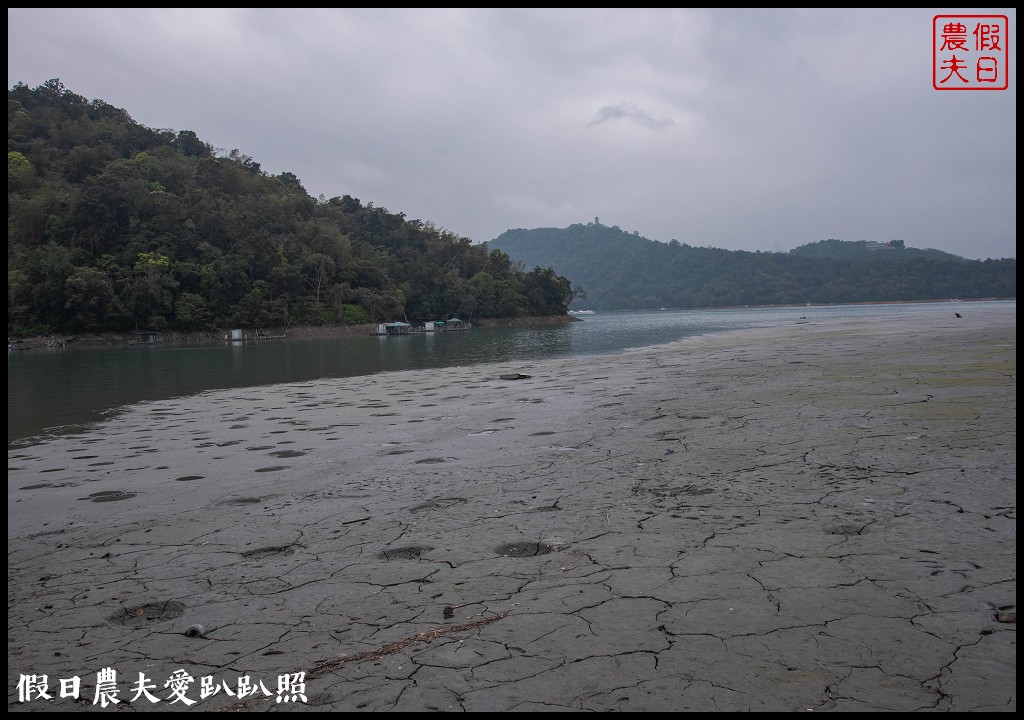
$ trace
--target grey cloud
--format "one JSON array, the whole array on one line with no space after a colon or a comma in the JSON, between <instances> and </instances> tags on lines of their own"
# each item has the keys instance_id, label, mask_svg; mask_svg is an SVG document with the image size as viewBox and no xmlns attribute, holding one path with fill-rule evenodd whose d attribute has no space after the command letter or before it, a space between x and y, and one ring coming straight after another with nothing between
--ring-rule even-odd
<instances>
[{"instance_id":1,"label":"grey cloud","mask_svg":"<svg viewBox=\"0 0 1024 720\"><path fill-rule=\"evenodd\" d=\"M932 247L972 258L1013 257L1016 252L1016 51L1009 52L1010 87L1000 92L939 92L926 71L932 55L933 9L577 9L39 8L8 8L8 82L36 86L54 77L78 95L119 106L146 127L192 130L215 147L237 148L270 173L292 172L313 197L349 194L479 241L491 240L509 228L562 227L600 216L603 222L658 240L742 250L782 250L832 237L848 240L904 239L911 247ZM1015 8L998 11L1015 27Z\"/></svg>"},{"instance_id":2,"label":"grey cloud","mask_svg":"<svg viewBox=\"0 0 1024 720\"><path fill-rule=\"evenodd\" d=\"M606 105L600 108L593 119L588 123L587 127L592 127L615 120L628 120L653 130L658 130L673 125L672 118L658 119L635 104L626 102L613 105Z\"/></svg>"}]
</instances>

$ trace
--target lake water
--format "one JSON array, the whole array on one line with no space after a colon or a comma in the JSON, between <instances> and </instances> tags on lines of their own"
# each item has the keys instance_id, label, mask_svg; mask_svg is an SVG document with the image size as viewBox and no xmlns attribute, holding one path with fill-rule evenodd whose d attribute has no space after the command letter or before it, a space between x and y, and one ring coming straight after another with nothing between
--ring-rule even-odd
<instances>
[{"instance_id":1,"label":"lake water","mask_svg":"<svg viewBox=\"0 0 1024 720\"><path fill-rule=\"evenodd\" d=\"M8 351L8 447L29 444L48 435L71 432L129 404L189 395L212 389L252 387L254 393L267 384L367 375L388 371L450 367L493 362L517 363L536 359L609 354L720 331L849 317L867 318L922 313L966 312L974 303L909 304L676 311L621 311L582 316L583 322L556 325L513 327L475 327L465 332L424 333L401 337L366 336L275 340L240 343L222 342L206 346L161 344L150 346L47 349ZM1001 303L1015 308L1015 300Z\"/></svg>"}]
</instances>

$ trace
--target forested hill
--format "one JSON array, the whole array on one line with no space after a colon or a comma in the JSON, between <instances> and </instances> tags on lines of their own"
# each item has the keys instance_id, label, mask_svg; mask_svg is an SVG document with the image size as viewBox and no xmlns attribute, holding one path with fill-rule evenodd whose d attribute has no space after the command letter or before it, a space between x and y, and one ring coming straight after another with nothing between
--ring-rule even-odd
<instances>
[{"instance_id":1,"label":"forested hill","mask_svg":"<svg viewBox=\"0 0 1024 720\"><path fill-rule=\"evenodd\" d=\"M694 247L674 241L665 244L594 222L565 228L517 229L507 231L488 244L527 266L542 265L569 279L577 292L586 293L572 307L599 309L688 308L783 304L815 304L945 299L1002 298L1016 297L1016 260L1012 259L974 261L939 251L908 248L900 241L881 243L828 240L799 247L786 253L733 251L704 247Z\"/></svg>"},{"instance_id":2,"label":"forested hill","mask_svg":"<svg viewBox=\"0 0 1024 720\"><path fill-rule=\"evenodd\" d=\"M292 172L270 175L252 158L237 150L220 154L190 130L151 129L134 122L125 110L75 94L55 79L33 89L21 83L9 90L8 115L9 177L8 204L8 333L13 336L58 332L226 328L388 321L404 317L411 321L564 315L572 298L572 286L549 268L525 271L497 250L351 196L313 199Z\"/></svg>"}]
</instances>

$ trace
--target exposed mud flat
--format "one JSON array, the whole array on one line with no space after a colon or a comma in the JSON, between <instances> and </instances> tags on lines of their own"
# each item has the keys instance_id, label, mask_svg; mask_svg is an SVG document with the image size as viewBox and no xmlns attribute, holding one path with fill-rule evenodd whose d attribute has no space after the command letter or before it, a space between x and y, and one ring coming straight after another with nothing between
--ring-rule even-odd
<instances>
[{"instance_id":1,"label":"exposed mud flat","mask_svg":"<svg viewBox=\"0 0 1024 720\"><path fill-rule=\"evenodd\" d=\"M140 672L154 682L159 703L136 699L132 709L178 709L164 683L179 668L193 677L191 710L289 708L274 701L279 675L304 672L307 705L326 710L848 711L1015 710L1016 426L1015 310L972 307L964 318L913 315L869 324L849 320L712 335L613 356L416 371L265 387L258 396L234 389L139 405L94 427L8 452L9 710L91 710L98 670L117 669L121 701L130 700ZM200 700L200 677L233 687L244 674L270 689L240 701L223 691ZM18 701L19 678L47 674L53 700ZM83 701L59 697L59 679L81 676Z\"/></svg>"}]
</instances>

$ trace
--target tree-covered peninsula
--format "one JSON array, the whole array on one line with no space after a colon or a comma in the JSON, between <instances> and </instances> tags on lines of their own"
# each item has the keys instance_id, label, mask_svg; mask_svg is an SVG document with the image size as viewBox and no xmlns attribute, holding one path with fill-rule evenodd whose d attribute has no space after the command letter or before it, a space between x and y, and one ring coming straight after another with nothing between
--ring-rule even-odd
<instances>
[{"instance_id":1,"label":"tree-covered peninsula","mask_svg":"<svg viewBox=\"0 0 1024 720\"><path fill-rule=\"evenodd\" d=\"M674 240L664 243L595 222L561 228L510 229L489 243L489 247L506 252L513 260L530 265L537 263L569 278L581 297L578 306L594 309L698 308L793 304L839 304L873 302L897 302L960 299L1016 298L1016 262L1014 258L971 260L937 250L907 247L901 239L882 242L827 240L800 246L788 252L748 252L694 246Z\"/></svg>"},{"instance_id":2,"label":"tree-covered peninsula","mask_svg":"<svg viewBox=\"0 0 1024 720\"><path fill-rule=\"evenodd\" d=\"M549 268L524 269L503 252L351 196L312 198L293 173L267 174L256 160L236 150L217 151L190 130L151 129L133 121L125 110L75 94L55 79L33 89L19 83L8 92L8 335L145 330L205 331L229 327L358 324L406 318L411 321L565 315L574 293L569 281Z\"/></svg>"}]
</instances>

